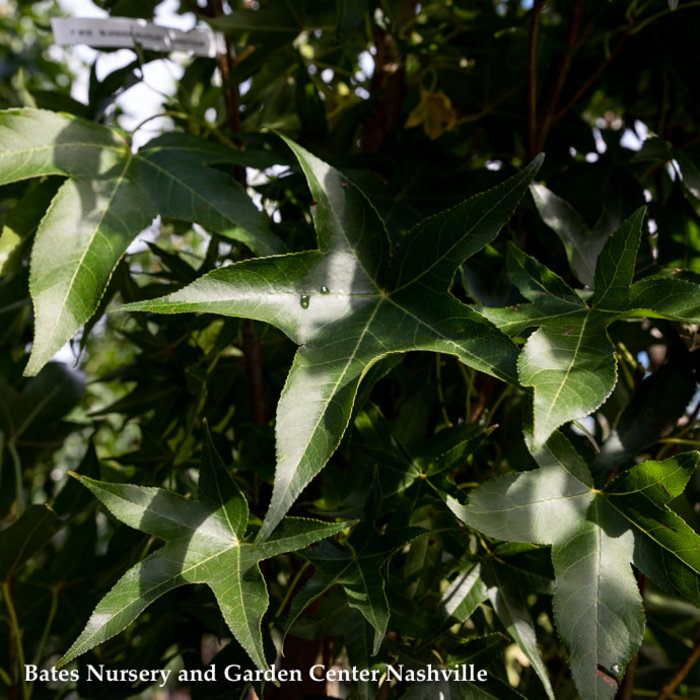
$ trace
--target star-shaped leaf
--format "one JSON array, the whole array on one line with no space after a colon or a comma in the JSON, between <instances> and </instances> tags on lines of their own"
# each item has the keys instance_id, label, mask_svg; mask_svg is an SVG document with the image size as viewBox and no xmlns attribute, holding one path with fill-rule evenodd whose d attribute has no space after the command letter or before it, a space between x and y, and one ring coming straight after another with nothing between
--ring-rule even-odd
<instances>
[{"instance_id":1,"label":"star-shaped leaf","mask_svg":"<svg viewBox=\"0 0 700 700\"><path fill-rule=\"evenodd\" d=\"M387 559L407 543L427 532L420 528L407 528L399 532L380 534L364 523L352 538L361 545L354 548L342 548L330 542L322 543L313 551L304 556L317 570L293 600L287 624L287 631L305 608L336 584L343 588L349 606L358 610L374 629L373 655L377 654L386 633L390 615L382 569Z\"/></svg>"},{"instance_id":2,"label":"star-shaped leaf","mask_svg":"<svg viewBox=\"0 0 700 700\"><path fill-rule=\"evenodd\" d=\"M484 484L471 492L466 506L447 496L448 505L460 520L490 536L504 540L552 545L552 560L556 577L553 603L556 627L567 649L573 676L583 698L612 698L626 664L639 647L644 626L643 606L629 562L655 575L648 565L650 553L688 581L700 579L700 537L666 506L670 499L681 492L700 457L697 452L683 454L663 462L646 462L621 475L603 490L595 489L589 469L564 436L556 431L535 455L540 469L500 477Z\"/></svg>"},{"instance_id":3,"label":"star-shaped leaf","mask_svg":"<svg viewBox=\"0 0 700 700\"><path fill-rule=\"evenodd\" d=\"M277 468L271 505L260 532L261 539L269 535L302 490L331 457L347 425L360 380L374 363L389 354L417 350L448 353L474 368L513 383L517 348L485 318L455 299L448 291L454 272L464 260L491 242L508 220L541 164L541 157L508 181L447 211L423 221L397 243L392 256L384 224L364 194L330 166L287 139L301 165L316 203L314 215L319 250L247 260L209 273L182 290L159 299L127 305L125 309L165 313L204 312L262 320L275 326L300 345L276 410Z\"/></svg>"},{"instance_id":4,"label":"star-shaped leaf","mask_svg":"<svg viewBox=\"0 0 700 700\"><path fill-rule=\"evenodd\" d=\"M518 374L522 385L534 388L534 448L543 444L555 429L568 421L586 416L598 408L612 392L616 382L616 359L606 329L614 320L634 316L648 316L695 323L700 317L700 286L687 280L655 276L633 283L635 263L641 237L644 210L640 209L609 238L597 259L594 294L585 300L554 273L513 246L509 250L508 266L510 278L530 303L507 308L486 308L482 312L507 334L515 336L532 327L539 327L527 340L518 359Z\"/></svg>"},{"instance_id":5,"label":"star-shaped leaf","mask_svg":"<svg viewBox=\"0 0 700 700\"><path fill-rule=\"evenodd\" d=\"M232 633L258 667L267 668L261 632L261 620L268 606L267 588L258 565L260 561L288 552L297 550L340 531L346 524L334 524L302 518L285 518L264 543L253 544L244 540L248 521L248 508L244 498L208 439L201 464L198 500L190 500L166 489L104 482L78 476L114 516L126 524L165 541L165 545L132 567L97 605L84 630L59 663L64 664L121 631L151 603L168 591L188 583L205 583L212 589L222 614Z\"/></svg>"},{"instance_id":6,"label":"star-shaped leaf","mask_svg":"<svg viewBox=\"0 0 700 700\"><path fill-rule=\"evenodd\" d=\"M30 289L36 313L34 346L25 373L34 375L94 313L117 263L135 237L150 225L157 215L195 222L219 234L242 242L259 254L279 253L284 249L237 181L208 166L217 163L241 163L238 152L185 135L172 133L160 136L133 154L129 143L118 131L65 114L33 109L14 109L0 112L0 185L46 175L65 176L69 178L60 186L38 228L31 256Z\"/></svg>"}]
</instances>

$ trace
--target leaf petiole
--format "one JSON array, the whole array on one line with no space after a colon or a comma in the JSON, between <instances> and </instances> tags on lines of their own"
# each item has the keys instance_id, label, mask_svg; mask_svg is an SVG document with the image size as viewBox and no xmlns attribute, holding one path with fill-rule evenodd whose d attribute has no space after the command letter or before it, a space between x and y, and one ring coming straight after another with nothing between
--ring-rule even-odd
<instances>
[{"instance_id":1,"label":"leaf petiole","mask_svg":"<svg viewBox=\"0 0 700 700\"><path fill-rule=\"evenodd\" d=\"M285 609L303 574L310 565L310 561L305 561L287 588L285 595L276 613L275 617L281 617Z\"/></svg>"}]
</instances>

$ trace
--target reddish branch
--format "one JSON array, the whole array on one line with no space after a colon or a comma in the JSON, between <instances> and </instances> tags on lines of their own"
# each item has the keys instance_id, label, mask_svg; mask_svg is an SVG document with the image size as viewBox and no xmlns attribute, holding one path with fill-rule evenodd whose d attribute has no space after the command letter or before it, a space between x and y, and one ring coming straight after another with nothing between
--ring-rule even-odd
<instances>
[{"instance_id":1,"label":"reddish branch","mask_svg":"<svg viewBox=\"0 0 700 700\"><path fill-rule=\"evenodd\" d=\"M370 82L370 93L375 94L380 93L373 111L363 125L360 137L360 147L363 152L377 152L387 135L393 131L401 117L406 89L404 56L399 47L394 36L378 26L373 35L375 47L375 69ZM417 7L417 0L400 0L397 13L398 35L415 18Z\"/></svg>"},{"instance_id":2,"label":"reddish branch","mask_svg":"<svg viewBox=\"0 0 700 700\"><path fill-rule=\"evenodd\" d=\"M556 80L542 115L541 121L542 125L536 143L536 151L541 150L548 133L567 78L577 49L583 12L584 0L576 0L571 16L567 38L567 48L564 54L556 72Z\"/></svg>"},{"instance_id":3,"label":"reddish branch","mask_svg":"<svg viewBox=\"0 0 700 700\"><path fill-rule=\"evenodd\" d=\"M674 692L686 677L700 659L700 625L696 633L696 638L694 647L682 665L669 681L662 688L654 700L666 700L671 697Z\"/></svg>"},{"instance_id":4,"label":"reddish branch","mask_svg":"<svg viewBox=\"0 0 700 700\"><path fill-rule=\"evenodd\" d=\"M577 104L596 82L621 51L631 35L635 20L634 14L630 14L627 25L620 39L605 59L581 85L572 96L563 106L559 105L575 54L581 44L581 28L584 0L577 0L572 10L567 39L567 49L563 56L557 72L557 77L542 113L538 118L537 101L537 48L542 7L544 0L534 0L533 13L530 29L528 65L528 115L529 119L528 148L530 157L543 150L551 127Z\"/></svg>"},{"instance_id":5,"label":"reddish branch","mask_svg":"<svg viewBox=\"0 0 700 700\"><path fill-rule=\"evenodd\" d=\"M631 17L621 38L603 63L601 63L598 67L581 86L567 103L553 115L553 121L558 120L576 104L598 79L622 49L630 35L633 25L633 17Z\"/></svg>"}]
</instances>

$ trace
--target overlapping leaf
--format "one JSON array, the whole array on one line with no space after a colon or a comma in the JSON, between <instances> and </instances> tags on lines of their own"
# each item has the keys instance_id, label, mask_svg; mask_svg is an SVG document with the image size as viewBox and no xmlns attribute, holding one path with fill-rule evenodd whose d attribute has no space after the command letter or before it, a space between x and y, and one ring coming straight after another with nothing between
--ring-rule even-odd
<instances>
[{"instance_id":1,"label":"overlapping leaf","mask_svg":"<svg viewBox=\"0 0 700 700\"><path fill-rule=\"evenodd\" d=\"M447 290L456 269L465 259L491 242L513 211L540 165L539 158L517 175L497 187L420 223L389 252L390 243L383 223L363 193L330 166L289 141L300 162L316 202L314 218L320 250L245 261L209 273L182 290L162 298L123 307L132 310L170 313L199 311L257 319L278 327L299 346L277 409L277 469L271 505L260 533L261 539L269 535L307 483L318 473L333 453L347 425L360 380L374 362L391 353L422 350L452 354L470 366L511 382L515 380L516 347L484 318L456 300Z\"/></svg>"},{"instance_id":2,"label":"overlapping leaf","mask_svg":"<svg viewBox=\"0 0 700 700\"><path fill-rule=\"evenodd\" d=\"M445 613L461 622L466 621L481 603L489 600L496 614L513 639L529 660L543 684L548 698L554 697L546 668L537 647L535 629L521 590L506 568L492 561L482 563L470 564L461 571L443 595L442 606Z\"/></svg>"},{"instance_id":3,"label":"overlapping leaf","mask_svg":"<svg viewBox=\"0 0 700 700\"><path fill-rule=\"evenodd\" d=\"M555 432L535 455L540 469L504 476L484 484L472 491L466 507L448 496L448 505L460 520L490 536L505 540L552 545L552 558L555 574L554 610L557 629L568 650L570 666L581 695L586 698L613 698L625 666L639 646L644 626L642 603L631 568L630 561L652 575L647 554L651 552L687 581L700 579L700 537L666 506L669 500L680 493L700 458L699 453L687 453L663 462L646 462L621 475L602 491L595 489L588 468L561 433Z\"/></svg>"},{"instance_id":4,"label":"overlapping leaf","mask_svg":"<svg viewBox=\"0 0 700 700\"><path fill-rule=\"evenodd\" d=\"M616 319L633 316L649 316L696 323L700 316L700 286L686 280L659 276L650 277L633 283L636 256L640 242L644 211L640 209L609 238L598 257L595 270L594 293L590 298L578 294L550 270L514 247L509 250L509 276L530 303L507 308L487 308L482 312L508 335L519 335L528 328L539 327L526 341L518 360L518 372L521 383L534 389L534 447L542 445L556 428L568 421L586 416L599 407L613 390L616 380L616 361L613 347L606 334L607 327Z\"/></svg>"},{"instance_id":5,"label":"overlapping leaf","mask_svg":"<svg viewBox=\"0 0 700 700\"><path fill-rule=\"evenodd\" d=\"M619 415L611 433L602 445L600 451L590 466L594 476L603 476L650 447L670 431L689 405L696 390L696 385L693 367L693 356L679 338L670 336L665 363L657 370L646 377L636 388L623 412Z\"/></svg>"},{"instance_id":6,"label":"overlapping leaf","mask_svg":"<svg viewBox=\"0 0 700 700\"><path fill-rule=\"evenodd\" d=\"M258 254L279 253L283 248L237 181L207 166L217 163L242 162L237 152L180 134L164 134L133 154L128 143L117 131L64 114L32 109L16 109L0 113L0 185L46 175L66 176L38 228L32 253L30 285L36 316L34 345L26 372L34 375L51 357L93 315L116 264L136 235L149 226L156 215L196 222L221 235L241 241Z\"/></svg>"},{"instance_id":7,"label":"overlapping leaf","mask_svg":"<svg viewBox=\"0 0 700 700\"><path fill-rule=\"evenodd\" d=\"M4 581L10 578L24 562L46 544L58 527L58 519L55 512L48 507L37 505L31 505L16 522L0 532L0 581Z\"/></svg>"},{"instance_id":8,"label":"overlapping leaf","mask_svg":"<svg viewBox=\"0 0 700 700\"><path fill-rule=\"evenodd\" d=\"M390 614L382 568L389 557L412 539L424 533L420 528L407 528L401 531L380 535L370 527L363 525L356 534L357 540L362 545L353 550L341 548L330 541L322 543L305 557L317 568L315 573L293 600L287 625L288 630L304 609L333 586L338 585L343 588L349 606L357 609L374 629L373 655L377 654L387 629Z\"/></svg>"},{"instance_id":9,"label":"overlapping leaf","mask_svg":"<svg viewBox=\"0 0 700 700\"><path fill-rule=\"evenodd\" d=\"M700 537L685 521L667 506L671 501L682 494L698 463L698 453L684 453L673 459L661 461L648 461L633 467L617 476L606 488L604 492L607 501L628 524L629 528L636 533L634 562L637 567L660 584L685 598L700 608Z\"/></svg>"},{"instance_id":10,"label":"overlapping leaf","mask_svg":"<svg viewBox=\"0 0 700 700\"><path fill-rule=\"evenodd\" d=\"M508 576L507 571L489 561L484 567L484 582L486 586L486 594L491 603L496 614L514 640L529 660L533 668L543 684L547 697L554 700L554 694L549 679L546 667L537 647L535 628L522 593Z\"/></svg>"},{"instance_id":11,"label":"overlapping leaf","mask_svg":"<svg viewBox=\"0 0 700 700\"><path fill-rule=\"evenodd\" d=\"M606 218L602 217L591 230L579 213L565 200L559 197L542 184L532 183L530 190L542 220L558 235L563 244L572 270L580 281L589 286L593 286L597 259L611 231L608 227Z\"/></svg>"},{"instance_id":12,"label":"overlapping leaf","mask_svg":"<svg viewBox=\"0 0 700 700\"><path fill-rule=\"evenodd\" d=\"M256 546L244 540L248 522L248 508L243 496L209 441L205 446L200 473L199 500L190 500L165 489L103 482L85 477L78 477L83 484L92 491L114 516L126 524L165 541L165 545L131 568L98 604L80 636L59 662L64 664L121 631L151 603L170 590L189 583L206 583L213 591L222 614L232 633L258 667L267 668L261 632L261 621L268 605L267 588L258 565L260 561L284 553L297 550L340 531L345 525L298 518L285 518L266 542Z\"/></svg>"}]
</instances>

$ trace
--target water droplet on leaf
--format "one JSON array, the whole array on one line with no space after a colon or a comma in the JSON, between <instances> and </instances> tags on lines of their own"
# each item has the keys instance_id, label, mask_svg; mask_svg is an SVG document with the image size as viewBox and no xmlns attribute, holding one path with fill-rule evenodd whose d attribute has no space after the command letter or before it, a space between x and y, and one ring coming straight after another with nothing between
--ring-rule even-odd
<instances>
[{"instance_id":1,"label":"water droplet on leaf","mask_svg":"<svg viewBox=\"0 0 700 700\"><path fill-rule=\"evenodd\" d=\"M325 285L322 285L320 288L320 293L323 294L329 294L330 292L329 288Z\"/></svg>"},{"instance_id":2,"label":"water droplet on leaf","mask_svg":"<svg viewBox=\"0 0 700 700\"><path fill-rule=\"evenodd\" d=\"M303 309L307 309L309 306L310 296L305 294L300 296L300 300L299 301L300 305Z\"/></svg>"},{"instance_id":3,"label":"water droplet on leaf","mask_svg":"<svg viewBox=\"0 0 700 700\"><path fill-rule=\"evenodd\" d=\"M611 670L616 674L620 674L622 670L622 668L620 664L617 663L612 665Z\"/></svg>"}]
</instances>

